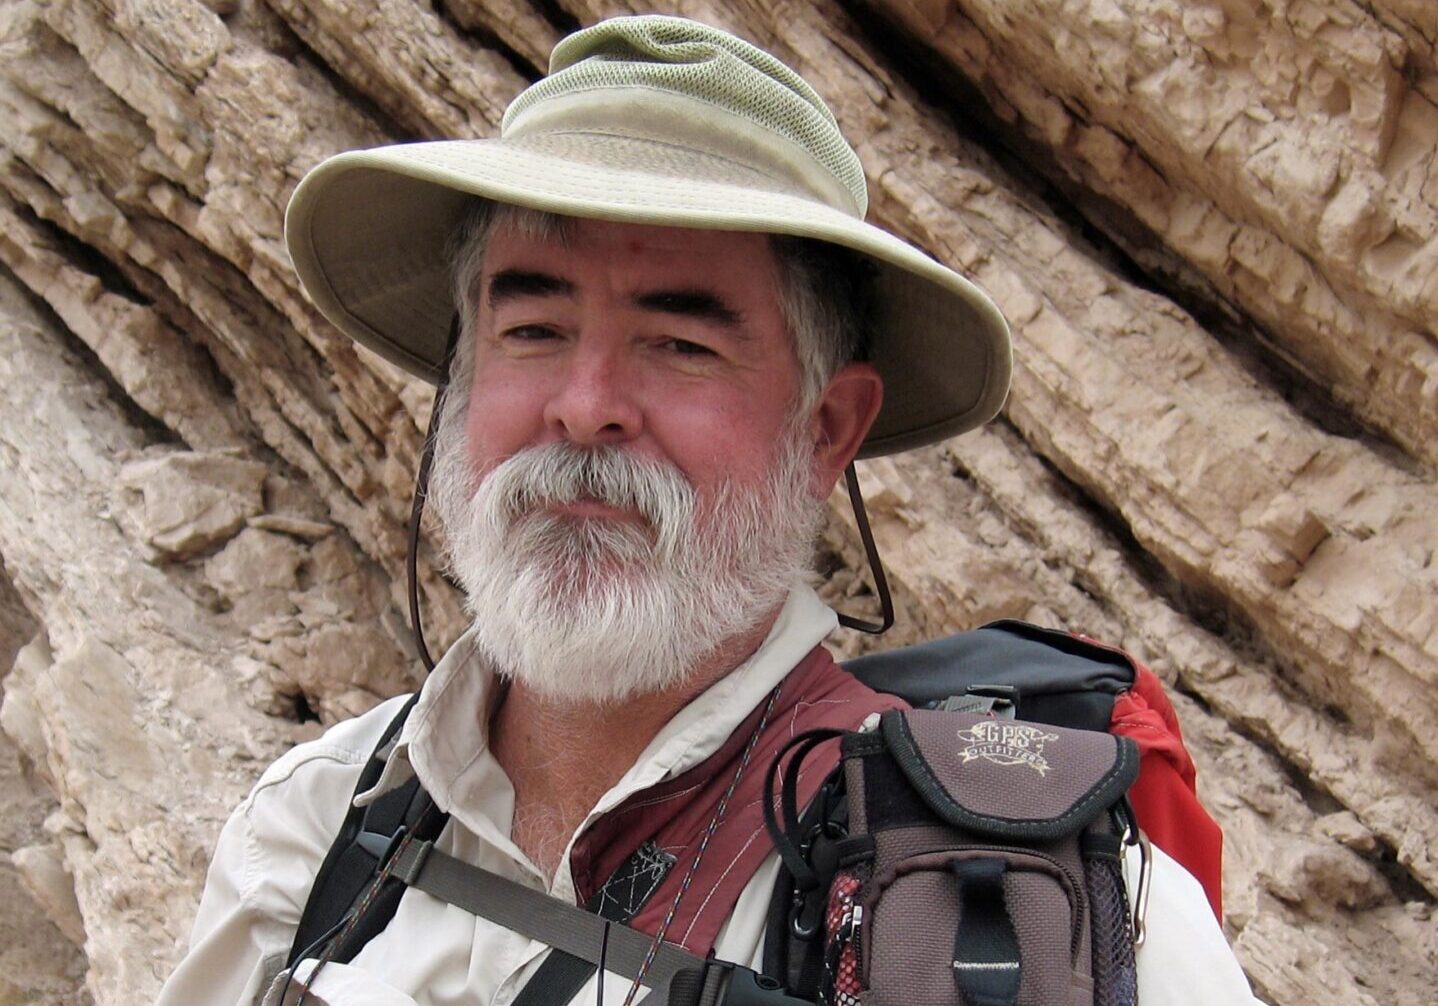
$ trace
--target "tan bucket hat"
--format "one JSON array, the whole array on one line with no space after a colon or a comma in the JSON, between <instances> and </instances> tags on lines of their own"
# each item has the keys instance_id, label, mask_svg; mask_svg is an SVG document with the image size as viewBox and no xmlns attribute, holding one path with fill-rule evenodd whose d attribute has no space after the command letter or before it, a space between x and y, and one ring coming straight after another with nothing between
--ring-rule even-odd
<instances>
[{"instance_id":1,"label":"tan bucket hat","mask_svg":"<svg viewBox=\"0 0 1438 1006\"><path fill-rule=\"evenodd\" d=\"M438 382L453 311L446 253L455 227L473 196L588 219L793 235L840 244L868 256L878 266L877 301L868 354L885 382L885 402L860 456L879 456L931 443L977 427L998 413L1011 376L1008 328L993 302L968 280L885 231L863 222L868 198L862 167L822 100L799 76L772 56L728 33L679 17L641 16L610 19L562 40L552 52L549 75L520 94L507 109L498 138L404 144L340 154L320 164L299 184L286 212L286 241L300 280L322 313L356 341L423 379Z\"/></svg>"}]
</instances>

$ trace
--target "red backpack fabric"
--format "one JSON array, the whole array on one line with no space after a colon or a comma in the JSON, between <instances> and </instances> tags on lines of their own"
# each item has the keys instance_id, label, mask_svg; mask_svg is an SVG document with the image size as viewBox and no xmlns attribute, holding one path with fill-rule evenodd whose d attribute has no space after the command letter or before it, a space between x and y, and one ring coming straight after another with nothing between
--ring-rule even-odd
<instances>
[{"instance_id":1,"label":"red backpack fabric","mask_svg":"<svg viewBox=\"0 0 1438 1006\"><path fill-rule=\"evenodd\" d=\"M1186 869L1203 887L1216 917L1222 923L1221 880L1222 830L1197 800L1195 766L1185 746L1175 713L1157 674L1133 660L1137 676L1133 689L1116 697L1110 732L1133 739L1141 749L1140 776L1128 793L1140 825L1151 841Z\"/></svg>"}]
</instances>

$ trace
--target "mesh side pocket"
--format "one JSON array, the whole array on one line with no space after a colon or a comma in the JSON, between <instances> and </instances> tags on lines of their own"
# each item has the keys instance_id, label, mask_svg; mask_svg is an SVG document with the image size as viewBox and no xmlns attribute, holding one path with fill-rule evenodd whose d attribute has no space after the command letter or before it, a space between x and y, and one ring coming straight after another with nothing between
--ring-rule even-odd
<instances>
[{"instance_id":1,"label":"mesh side pocket","mask_svg":"<svg viewBox=\"0 0 1438 1006\"><path fill-rule=\"evenodd\" d=\"M860 911L855 901L862 884L854 871L841 871L836 876L832 884L825 925L826 940L825 971L821 989L821 1006L860 1006L862 989L859 980L858 957L858 935L861 922Z\"/></svg>"},{"instance_id":2,"label":"mesh side pocket","mask_svg":"<svg viewBox=\"0 0 1438 1006\"><path fill-rule=\"evenodd\" d=\"M1094 1006L1137 1006L1136 968L1131 917L1122 877L1120 860L1104 856L1085 859L1087 884L1090 902L1093 960Z\"/></svg>"}]
</instances>

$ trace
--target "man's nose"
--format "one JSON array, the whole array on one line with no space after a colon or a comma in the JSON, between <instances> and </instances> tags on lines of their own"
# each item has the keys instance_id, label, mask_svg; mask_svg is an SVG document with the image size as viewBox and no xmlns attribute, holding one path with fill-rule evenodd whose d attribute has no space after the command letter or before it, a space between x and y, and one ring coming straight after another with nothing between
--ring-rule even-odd
<instances>
[{"instance_id":1,"label":"man's nose","mask_svg":"<svg viewBox=\"0 0 1438 1006\"><path fill-rule=\"evenodd\" d=\"M545 407L545 423L551 430L570 442L590 446L621 443L635 438L642 428L642 412L636 400L635 376L626 362L622 349L611 345L586 344L582 343L570 354L560 383Z\"/></svg>"}]
</instances>

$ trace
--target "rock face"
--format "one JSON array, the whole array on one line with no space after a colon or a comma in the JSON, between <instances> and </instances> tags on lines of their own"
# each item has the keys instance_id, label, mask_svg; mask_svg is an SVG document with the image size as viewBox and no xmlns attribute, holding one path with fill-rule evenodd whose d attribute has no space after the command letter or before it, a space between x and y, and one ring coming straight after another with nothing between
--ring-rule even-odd
<instances>
[{"instance_id":1,"label":"rock face","mask_svg":"<svg viewBox=\"0 0 1438 1006\"><path fill-rule=\"evenodd\" d=\"M1173 688L1207 801L1227 830L1226 923L1260 996L1275 1004L1428 1004L1438 962L1438 296L1438 7L1425 1L860 0L806 3L681 0L670 8L738 31L794 64L829 100L869 173L874 219L971 274L994 294L1014 327L1017 376L1004 417L981 433L861 468L901 617L886 647L1011 616L1059 625L1121 644L1152 664ZM334 151L396 139L486 136L565 30L637 7L608 0L144 0L15 0L0 7L0 654L4 696L0 778L7 808L0 876L11 910L0 927L0 1003L148 1002L183 947L216 829L265 764L288 745L419 681L403 601L404 526L430 391L330 330L300 292L282 249L282 209L303 172ZM830 600L855 609L872 602L846 508L837 497L824 546ZM459 631L462 607L423 546L419 569L431 649ZM877 644L842 638L846 653Z\"/></svg>"}]
</instances>

